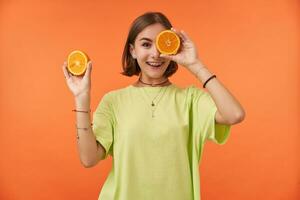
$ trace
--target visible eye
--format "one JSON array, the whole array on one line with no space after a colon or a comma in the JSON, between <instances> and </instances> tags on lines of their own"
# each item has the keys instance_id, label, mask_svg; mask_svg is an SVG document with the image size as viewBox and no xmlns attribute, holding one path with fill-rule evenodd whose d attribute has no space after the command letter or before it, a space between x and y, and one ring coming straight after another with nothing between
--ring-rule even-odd
<instances>
[{"instance_id":1,"label":"visible eye","mask_svg":"<svg viewBox=\"0 0 300 200\"><path fill-rule=\"evenodd\" d=\"M142 46L146 47L150 47L152 45L149 43L143 43Z\"/></svg>"}]
</instances>

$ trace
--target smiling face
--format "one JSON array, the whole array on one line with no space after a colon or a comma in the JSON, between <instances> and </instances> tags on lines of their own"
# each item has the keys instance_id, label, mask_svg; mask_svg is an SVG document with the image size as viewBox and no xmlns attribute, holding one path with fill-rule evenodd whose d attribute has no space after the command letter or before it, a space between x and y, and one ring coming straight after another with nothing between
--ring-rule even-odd
<instances>
[{"instance_id":1,"label":"smiling face","mask_svg":"<svg viewBox=\"0 0 300 200\"><path fill-rule=\"evenodd\" d=\"M130 52L132 57L136 59L141 69L141 78L144 82L149 83L159 83L167 79L163 75L167 68L170 62L170 60L160 57L160 53L157 49L155 44L156 36L162 31L167 29L159 23L157 23L148 26L142 31L136 37L134 45L130 44Z\"/></svg>"}]
</instances>

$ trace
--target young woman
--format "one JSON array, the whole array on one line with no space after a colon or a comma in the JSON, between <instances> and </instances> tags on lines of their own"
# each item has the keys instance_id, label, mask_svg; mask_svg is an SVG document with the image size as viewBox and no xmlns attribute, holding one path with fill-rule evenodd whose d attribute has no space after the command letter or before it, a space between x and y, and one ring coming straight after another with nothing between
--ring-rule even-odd
<instances>
[{"instance_id":1,"label":"young woman","mask_svg":"<svg viewBox=\"0 0 300 200\"><path fill-rule=\"evenodd\" d=\"M125 46L122 59L123 67L123 75L129 76L138 75L138 80L124 88L113 90L104 95L93 115L93 123L91 127L90 113L91 63L89 63L84 77L74 77L69 74L64 63L63 69L67 84L74 95L76 104L78 144L81 162L86 167L92 167L109 155L113 156L113 166L99 196L100 200L200 200L200 183L199 166L205 141L210 140L218 144L224 144L229 136L231 125L241 122L245 116L245 112L239 103L212 73L203 65L198 57L196 46L186 33L173 29L171 24L164 14L156 12L148 12L135 19L131 26ZM155 38L162 30L171 29L179 35L182 42L180 51L175 55L171 56L161 55L155 45ZM192 85L185 88L181 88L170 82L169 77L178 70L178 64L186 68L199 79L199 84L203 84L209 93Z\"/></svg>"}]
</instances>

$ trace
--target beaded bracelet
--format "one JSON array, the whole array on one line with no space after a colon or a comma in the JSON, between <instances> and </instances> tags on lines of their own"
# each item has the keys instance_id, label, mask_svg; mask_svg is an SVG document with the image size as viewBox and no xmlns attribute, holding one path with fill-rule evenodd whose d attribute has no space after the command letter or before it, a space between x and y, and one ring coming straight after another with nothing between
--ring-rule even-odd
<instances>
[{"instance_id":1,"label":"beaded bracelet","mask_svg":"<svg viewBox=\"0 0 300 200\"><path fill-rule=\"evenodd\" d=\"M204 89L206 85L211 79L216 78L216 75L212 75L208 80L206 80L203 86Z\"/></svg>"},{"instance_id":2,"label":"beaded bracelet","mask_svg":"<svg viewBox=\"0 0 300 200\"><path fill-rule=\"evenodd\" d=\"M90 127L85 127L83 128L77 127L77 124L75 124L77 129L79 129L88 130ZM93 123L91 123L91 127L93 126Z\"/></svg>"},{"instance_id":3,"label":"beaded bracelet","mask_svg":"<svg viewBox=\"0 0 300 200\"><path fill-rule=\"evenodd\" d=\"M86 131L91 127L84 128L81 128L77 127L77 124L74 125L76 125L76 129L82 129ZM78 130L77 131L77 137L75 138L79 139ZM91 123L91 126L93 126L93 123Z\"/></svg>"}]
</instances>

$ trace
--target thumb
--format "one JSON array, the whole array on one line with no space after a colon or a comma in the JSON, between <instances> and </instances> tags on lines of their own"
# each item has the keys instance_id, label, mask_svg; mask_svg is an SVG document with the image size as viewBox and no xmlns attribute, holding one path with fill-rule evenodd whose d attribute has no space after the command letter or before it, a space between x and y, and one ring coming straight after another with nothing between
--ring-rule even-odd
<instances>
[{"instance_id":1,"label":"thumb","mask_svg":"<svg viewBox=\"0 0 300 200\"><path fill-rule=\"evenodd\" d=\"M87 68L85 74L84 73L84 78L87 78L91 76L92 67L92 63L90 60L87 64Z\"/></svg>"}]
</instances>

